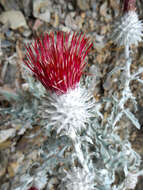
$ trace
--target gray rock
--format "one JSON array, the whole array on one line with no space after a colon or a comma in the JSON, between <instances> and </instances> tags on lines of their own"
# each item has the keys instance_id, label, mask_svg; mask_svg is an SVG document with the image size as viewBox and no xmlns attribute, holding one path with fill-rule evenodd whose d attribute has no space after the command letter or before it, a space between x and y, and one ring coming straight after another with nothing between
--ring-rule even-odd
<instances>
[{"instance_id":1,"label":"gray rock","mask_svg":"<svg viewBox=\"0 0 143 190\"><path fill-rule=\"evenodd\" d=\"M90 4L89 0L77 0L77 4L80 9L84 11L91 9L90 8Z\"/></svg>"},{"instance_id":2,"label":"gray rock","mask_svg":"<svg viewBox=\"0 0 143 190\"><path fill-rule=\"evenodd\" d=\"M9 186L9 185L8 181L7 183L5 183L1 186L1 190L8 190Z\"/></svg>"},{"instance_id":3,"label":"gray rock","mask_svg":"<svg viewBox=\"0 0 143 190\"><path fill-rule=\"evenodd\" d=\"M9 40L1 40L1 48L7 48L13 46L13 42L12 44Z\"/></svg>"},{"instance_id":4,"label":"gray rock","mask_svg":"<svg viewBox=\"0 0 143 190\"><path fill-rule=\"evenodd\" d=\"M5 141L10 137L13 137L15 135L16 129L9 129L5 130L1 130L0 133L0 143L4 142Z\"/></svg>"},{"instance_id":5,"label":"gray rock","mask_svg":"<svg viewBox=\"0 0 143 190\"><path fill-rule=\"evenodd\" d=\"M13 31L8 29L8 31L7 29L5 33L7 38L11 38L14 32Z\"/></svg>"},{"instance_id":6,"label":"gray rock","mask_svg":"<svg viewBox=\"0 0 143 190\"><path fill-rule=\"evenodd\" d=\"M90 4L91 2L91 7L93 11L96 11L97 6L97 2L95 0L91 0Z\"/></svg>"},{"instance_id":7,"label":"gray rock","mask_svg":"<svg viewBox=\"0 0 143 190\"><path fill-rule=\"evenodd\" d=\"M72 4L71 3L70 1L68 4L69 5L67 5L69 10L72 11L74 10L74 8Z\"/></svg>"},{"instance_id":8,"label":"gray rock","mask_svg":"<svg viewBox=\"0 0 143 190\"><path fill-rule=\"evenodd\" d=\"M4 12L0 15L0 22L4 24L9 24L11 29L15 29L14 30L19 28L20 27L28 28L26 21L22 13L23 12L12 10Z\"/></svg>"},{"instance_id":9,"label":"gray rock","mask_svg":"<svg viewBox=\"0 0 143 190\"><path fill-rule=\"evenodd\" d=\"M34 0L33 3L33 13L34 17L38 18L46 22L50 22L51 15L51 11L52 7L51 6L51 2L48 0Z\"/></svg>"},{"instance_id":10,"label":"gray rock","mask_svg":"<svg viewBox=\"0 0 143 190\"><path fill-rule=\"evenodd\" d=\"M58 184L58 179L56 177L52 177L48 182L46 190L54 189L54 186Z\"/></svg>"},{"instance_id":11,"label":"gray rock","mask_svg":"<svg viewBox=\"0 0 143 190\"><path fill-rule=\"evenodd\" d=\"M19 10L19 8L18 4L16 0L0 0L0 3L3 7L5 11L12 10L12 9L17 10Z\"/></svg>"},{"instance_id":12,"label":"gray rock","mask_svg":"<svg viewBox=\"0 0 143 190\"><path fill-rule=\"evenodd\" d=\"M75 14L77 13L74 12L72 12L68 14L65 19L65 25L70 28L74 30L76 30L78 27L76 21L74 19Z\"/></svg>"},{"instance_id":13,"label":"gray rock","mask_svg":"<svg viewBox=\"0 0 143 190\"><path fill-rule=\"evenodd\" d=\"M24 30L25 31L21 34L25 37L29 37L32 33L32 31L28 29Z\"/></svg>"},{"instance_id":14,"label":"gray rock","mask_svg":"<svg viewBox=\"0 0 143 190\"><path fill-rule=\"evenodd\" d=\"M22 4L24 11L25 16L27 16L27 17L31 15L32 15L32 1L30 0L22 0Z\"/></svg>"},{"instance_id":15,"label":"gray rock","mask_svg":"<svg viewBox=\"0 0 143 190\"><path fill-rule=\"evenodd\" d=\"M64 32L71 32L71 29L68 27L61 24L59 27L60 30Z\"/></svg>"},{"instance_id":16,"label":"gray rock","mask_svg":"<svg viewBox=\"0 0 143 190\"><path fill-rule=\"evenodd\" d=\"M6 72L4 78L4 82L5 84L9 84L14 83L15 80L17 75L16 76L17 69L16 65L14 64L16 64L16 60L13 58L6 60L8 61L7 70L8 71L10 72Z\"/></svg>"}]
</instances>

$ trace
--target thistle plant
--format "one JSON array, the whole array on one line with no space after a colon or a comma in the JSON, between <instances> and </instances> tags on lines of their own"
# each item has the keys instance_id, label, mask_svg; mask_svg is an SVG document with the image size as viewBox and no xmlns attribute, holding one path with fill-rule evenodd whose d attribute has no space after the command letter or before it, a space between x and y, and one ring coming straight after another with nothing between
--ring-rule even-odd
<instances>
[{"instance_id":1,"label":"thistle plant","mask_svg":"<svg viewBox=\"0 0 143 190\"><path fill-rule=\"evenodd\" d=\"M47 121L46 128L56 129L58 135L66 135L70 137L73 141L75 150L77 153L78 158L85 169L88 171L88 167L84 160L83 154L81 150L81 143L79 135L83 130L87 129L90 122L90 118L94 117L95 111L95 101L93 96L83 87L79 83L84 68L86 64L85 62L85 58L90 49L91 49L92 45L86 37L80 34L79 36L76 34L71 35L67 33L64 36L63 32L58 32L56 38L53 33L49 35L47 34L41 39L37 39L33 45L28 47L26 55L28 59L24 62L33 72L47 90L43 103L43 116Z\"/></svg>"},{"instance_id":2,"label":"thistle plant","mask_svg":"<svg viewBox=\"0 0 143 190\"><path fill-rule=\"evenodd\" d=\"M37 38L32 45L27 46L25 64L30 69L45 88L44 94L42 94L40 99L41 103L39 107L39 115L44 122L45 138L48 138L41 148L41 156L43 160L42 164L38 169L39 173L32 176L28 174L22 177L20 186L16 190L27 188L43 190L42 188L49 190L48 183L51 176L58 176L59 183L55 188L64 190L121 190L134 189L137 183L138 176L143 175L143 171L140 170L141 164L141 158L132 148L131 144L128 139L129 135L127 128L124 132L126 137L121 137L118 130L121 129L120 123L127 117L137 129L140 129L140 124L132 111L128 107L128 99L134 106L136 112L137 108L137 102L130 89L131 81L136 80L143 83L139 76L143 72L143 68L132 74L131 67L133 54L131 50L133 44L136 46L142 41L143 32L143 27L142 23L138 18L136 10L136 4L135 0L124 0L123 15L115 24L112 39L118 46L123 46L125 61L124 66L116 66L107 76L108 80L113 73L121 70L123 74L119 77L123 87L121 92L112 94L111 96L101 98L99 102L96 102L93 93L93 85L90 93L89 82L96 79L89 75L84 82L81 79L86 63L85 59L92 47L92 43L85 35L73 33L73 34L61 32L46 34L41 38ZM104 111L108 113L107 117Z\"/></svg>"},{"instance_id":3,"label":"thistle plant","mask_svg":"<svg viewBox=\"0 0 143 190\"><path fill-rule=\"evenodd\" d=\"M122 98L120 99L118 104L121 110L120 115L125 114L134 124L138 129L140 129L140 125L137 120L134 116L129 110L125 108L125 104L129 99L133 102L135 110L137 110L137 104L136 99L133 95L131 91L130 86L131 81L136 80L137 80L142 83L142 80L140 80L139 75L143 72L143 68L139 68L139 69L136 73L132 74L131 75L132 53L131 49L132 45L133 45L137 46L139 42L143 41L142 40L143 34L143 24L138 18L138 16L136 12L136 1L134 0L125 0L124 3L124 14L120 21L115 24L115 29L113 34L113 38L115 42L118 46L123 45L124 47L125 62L125 66L121 67L116 70L123 70L124 74L124 80L121 76L121 80L124 84L124 88L122 92Z\"/></svg>"},{"instance_id":4,"label":"thistle plant","mask_svg":"<svg viewBox=\"0 0 143 190\"><path fill-rule=\"evenodd\" d=\"M137 46L140 41L141 43L143 34L142 31L142 22L139 20L138 15L136 11L136 0L124 0L123 16L119 18L118 22L117 20L114 26L114 32L112 36L112 41L113 39L118 46L122 46L122 45L126 47L127 50L127 46L129 47L134 44L135 45Z\"/></svg>"}]
</instances>

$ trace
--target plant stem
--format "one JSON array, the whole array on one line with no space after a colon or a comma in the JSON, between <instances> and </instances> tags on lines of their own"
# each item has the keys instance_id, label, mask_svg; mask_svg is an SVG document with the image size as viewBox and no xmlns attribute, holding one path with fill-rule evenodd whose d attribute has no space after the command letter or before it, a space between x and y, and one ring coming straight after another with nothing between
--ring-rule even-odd
<instances>
[{"instance_id":1,"label":"plant stem","mask_svg":"<svg viewBox=\"0 0 143 190\"><path fill-rule=\"evenodd\" d=\"M127 44L125 47L125 56L126 60L125 67L125 77L126 75L125 82L125 88L128 92L128 89L130 92L130 88L129 87L131 74L130 73L131 61L130 56L129 47Z\"/></svg>"},{"instance_id":2,"label":"plant stem","mask_svg":"<svg viewBox=\"0 0 143 190\"><path fill-rule=\"evenodd\" d=\"M131 94L130 87L131 75L130 70L132 61L131 63L130 52L130 50L128 45L125 46L125 52L124 50L125 56L125 60L126 58L124 73L125 71L125 77L124 88L122 92L122 97L119 103L119 107L123 110L124 109L124 105L127 101L129 98L130 92Z\"/></svg>"},{"instance_id":3,"label":"plant stem","mask_svg":"<svg viewBox=\"0 0 143 190\"><path fill-rule=\"evenodd\" d=\"M89 173L89 169L85 160L84 157L81 147L81 141L79 136L77 136L76 131L72 128L71 134L73 135L69 136L72 138L75 150L78 158L83 168L84 168L87 173Z\"/></svg>"}]
</instances>

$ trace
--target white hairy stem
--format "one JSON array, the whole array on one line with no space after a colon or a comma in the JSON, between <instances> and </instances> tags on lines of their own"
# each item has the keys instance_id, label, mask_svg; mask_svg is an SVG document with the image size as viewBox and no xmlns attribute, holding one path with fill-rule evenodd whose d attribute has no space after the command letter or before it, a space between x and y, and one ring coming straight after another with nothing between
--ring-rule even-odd
<instances>
[{"instance_id":1,"label":"white hairy stem","mask_svg":"<svg viewBox=\"0 0 143 190\"><path fill-rule=\"evenodd\" d=\"M119 106L123 111L124 109L124 105L127 101L129 98L130 93L131 93L130 89L131 73L130 71L131 67L131 62L132 64L130 54L130 48L128 44L125 46L125 50L124 52L125 56L125 60L126 60L124 69L125 75L124 88L122 92L122 98L120 99Z\"/></svg>"},{"instance_id":2,"label":"white hairy stem","mask_svg":"<svg viewBox=\"0 0 143 190\"><path fill-rule=\"evenodd\" d=\"M125 88L126 90L130 90L129 86L130 82L131 72L130 74L131 63L130 52L129 47L127 44L125 47L125 57L126 61L125 66L125 77L126 75L125 80Z\"/></svg>"},{"instance_id":3,"label":"white hairy stem","mask_svg":"<svg viewBox=\"0 0 143 190\"><path fill-rule=\"evenodd\" d=\"M80 132L81 134L81 131L85 130L89 124L90 120L90 118L94 117L95 113L95 109L98 114L100 107L101 106L97 105L95 107L95 100L93 96L85 89L78 86L77 88L69 90L69 92L65 94L59 96L55 94L51 94L50 96L45 96L45 101L43 101L44 114L43 116L48 119L48 124L46 127L47 129L52 126L54 128L56 128L58 134L61 135L66 135L70 137L73 141L73 143L77 157L82 166L87 173L89 173L89 170L87 165L87 161L84 157L82 150Z\"/></svg>"},{"instance_id":4,"label":"white hairy stem","mask_svg":"<svg viewBox=\"0 0 143 190\"><path fill-rule=\"evenodd\" d=\"M89 169L85 159L84 158L83 151L82 153L81 143L80 136L77 136L76 132L74 129L70 132L72 132L72 134L70 134L71 139L72 137L74 147L78 158L82 166L87 173L89 173Z\"/></svg>"}]
</instances>

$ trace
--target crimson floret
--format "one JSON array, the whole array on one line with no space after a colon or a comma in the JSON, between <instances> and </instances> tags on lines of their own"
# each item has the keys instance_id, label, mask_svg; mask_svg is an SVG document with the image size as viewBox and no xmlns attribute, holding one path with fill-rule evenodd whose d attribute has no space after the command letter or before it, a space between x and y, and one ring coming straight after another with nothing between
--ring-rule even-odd
<instances>
[{"instance_id":1,"label":"crimson floret","mask_svg":"<svg viewBox=\"0 0 143 190\"><path fill-rule=\"evenodd\" d=\"M84 68L86 64L85 59L86 55L90 50L92 46L88 38L81 34L79 35L75 33L71 36L70 33L57 32L57 37L55 37L54 33L49 34L45 34L43 37L35 39L33 44L26 47L27 51L26 55L27 59L23 61L33 72L38 80L41 82L46 89L56 93L57 94L62 94L66 93L70 89L74 89L79 82Z\"/></svg>"},{"instance_id":2,"label":"crimson floret","mask_svg":"<svg viewBox=\"0 0 143 190\"><path fill-rule=\"evenodd\" d=\"M124 0L124 12L133 11L137 10L136 9L136 0Z\"/></svg>"},{"instance_id":3,"label":"crimson floret","mask_svg":"<svg viewBox=\"0 0 143 190\"><path fill-rule=\"evenodd\" d=\"M39 190L35 187L32 187L28 190Z\"/></svg>"}]
</instances>

